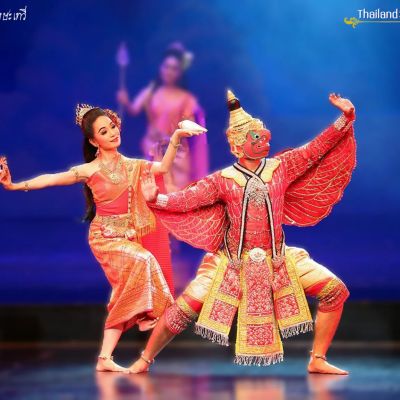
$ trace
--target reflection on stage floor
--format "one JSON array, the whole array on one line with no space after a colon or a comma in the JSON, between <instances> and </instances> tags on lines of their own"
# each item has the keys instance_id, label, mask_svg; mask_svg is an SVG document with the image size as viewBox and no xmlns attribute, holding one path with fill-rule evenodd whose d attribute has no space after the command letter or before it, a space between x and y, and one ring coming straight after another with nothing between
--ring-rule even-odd
<instances>
[{"instance_id":1,"label":"reflection on stage floor","mask_svg":"<svg viewBox=\"0 0 400 400\"><path fill-rule=\"evenodd\" d=\"M352 371L349 377L327 375L307 374L305 368L307 360L305 349L294 351L290 350L284 363L268 367L246 367L232 365L232 356L226 348L207 346L198 346L195 342L192 347L176 347L172 346L159 356L150 373L135 375L129 375L121 373L96 373L93 368L95 357L95 347L82 344L68 345L65 349L60 345L36 348L1 348L0 399L47 400L71 400L80 399L121 400L129 399L164 400L196 399L219 400L287 400L291 399L324 400L372 400L400 399L400 357L391 351L379 351L371 354L368 348L360 349L355 352L340 350L331 356L330 360L340 366ZM119 350L116 359L127 366L138 351L129 346Z\"/></svg>"}]
</instances>

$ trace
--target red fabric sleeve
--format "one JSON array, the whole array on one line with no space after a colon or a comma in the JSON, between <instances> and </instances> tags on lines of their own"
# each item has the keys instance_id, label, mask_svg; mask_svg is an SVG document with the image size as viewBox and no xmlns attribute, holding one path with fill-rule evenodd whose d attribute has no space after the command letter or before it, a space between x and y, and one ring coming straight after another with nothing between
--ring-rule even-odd
<instances>
[{"instance_id":1,"label":"red fabric sleeve","mask_svg":"<svg viewBox=\"0 0 400 400\"><path fill-rule=\"evenodd\" d=\"M220 172L217 172L199 181L195 184L190 186L184 190L166 195L166 206L152 206L152 210L156 216L171 233L180 240L184 241L194 247L202 249L208 252L216 252L222 244L225 230L228 224L225 209L225 205L220 199Z\"/></svg>"},{"instance_id":2,"label":"red fabric sleeve","mask_svg":"<svg viewBox=\"0 0 400 400\"><path fill-rule=\"evenodd\" d=\"M336 121L316 137L308 143L302 146L285 152L277 156L282 162L282 165L286 172L287 185L291 183L304 174L307 170L320 161L327 152L337 145L338 142L343 138L350 127L352 119L346 117L342 114Z\"/></svg>"},{"instance_id":3,"label":"red fabric sleeve","mask_svg":"<svg viewBox=\"0 0 400 400\"><path fill-rule=\"evenodd\" d=\"M190 185L186 188L180 191L174 192L167 194L159 194L156 202L152 202L148 203L150 207L164 210L172 212L180 212L182 213L193 210L216 203L220 198L220 192L218 182L218 177L219 173L217 172L202 179Z\"/></svg>"},{"instance_id":4,"label":"red fabric sleeve","mask_svg":"<svg viewBox=\"0 0 400 400\"><path fill-rule=\"evenodd\" d=\"M330 128L326 139L336 141L336 144L323 154L321 158L313 156L312 166L306 169L304 173L293 180L286 189L284 201L283 223L286 224L300 226L309 226L314 225L327 216L331 211L333 207L342 197L345 189L351 179L352 173L356 165L356 144L353 127L350 125L341 138L337 141L339 133ZM295 165L291 165L292 180L297 175L299 170L295 170ZM324 144L320 148L324 150L332 143ZM304 170L304 164L302 164L302 170ZM291 159L290 163L295 162Z\"/></svg>"}]
</instances>

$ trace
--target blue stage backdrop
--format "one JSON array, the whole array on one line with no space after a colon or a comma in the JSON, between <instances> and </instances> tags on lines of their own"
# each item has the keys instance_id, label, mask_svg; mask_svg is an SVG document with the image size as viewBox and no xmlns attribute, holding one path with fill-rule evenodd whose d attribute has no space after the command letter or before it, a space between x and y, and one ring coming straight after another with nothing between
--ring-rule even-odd
<instances>
[{"instance_id":1,"label":"blue stage backdrop","mask_svg":"<svg viewBox=\"0 0 400 400\"><path fill-rule=\"evenodd\" d=\"M287 229L287 242L306 247L315 259L329 266L348 283L354 298L400 299L400 272L397 256L400 192L399 184L400 66L400 24L361 24L354 28L343 23L343 18L355 16L360 7L392 9L396 2L338 0L333 2L221 1L174 0L164 1L53 1L2 1L0 12L14 11L27 5L26 21L0 21L0 153L7 155L14 180L18 181L46 172L61 171L81 162L81 133L74 123L74 105L80 101L116 109L115 94L118 84L118 71L115 61L116 51L121 41L126 41L131 57L127 78L130 94L135 93L155 77L161 54L170 42L180 40L196 55L189 73L189 85L206 111L212 171L233 162L224 134L227 118L225 90L232 87L248 111L264 120L272 132L272 152L306 143L339 115L328 102L328 93L335 91L352 100L357 109L358 166L341 202L327 219L314 228ZM84 207L81 187L77 185L26 193L0 191L1 238L0 243L0 303L40 302L95 302L107 298L106 282L86 243L86 226L79 223ZM145 127L145 119L124 116L122 152L130 156L139 155L139 142ZM191 268L193 273L200 253L193 253Z\"/></svg>"}]
</instances>

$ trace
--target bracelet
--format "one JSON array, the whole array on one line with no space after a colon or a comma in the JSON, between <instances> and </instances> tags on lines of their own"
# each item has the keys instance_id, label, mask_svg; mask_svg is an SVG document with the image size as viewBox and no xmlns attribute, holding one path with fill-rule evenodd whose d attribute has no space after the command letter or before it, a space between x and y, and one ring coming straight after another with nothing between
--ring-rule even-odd
<instances>
[{"instance_id":1,"label":"bracelet","mask_svg":"<svg viewBox=\"0 0 400 400\"><path fill-rule=\"evenodd\" d=\"M156 199L155 206L159 207L164 208L167 206L168 200L168 196L164 194L158 194Z\"/></svg>"},{"instance_id":2,"label":"bracelet","mask_svg":"<svg viewBox=\"0 0 400 400\"><path fill-rule=\"evenodd\" d=\"M29 190L29 184L26 180L24 183L24 192L28 192Z\"/></svg>"},{"instance_id":3,"label":"bracelet","mask_svg":"<svg viewBox=\"0 0 400 400\"><path fill-rule=\"evenodd\" d=\"M171 138L169 142L174 148L178 149L176 148L179 148L181 145L181 143L176 144L174 143L173 142Z\"/></svg>"}]
</instances>

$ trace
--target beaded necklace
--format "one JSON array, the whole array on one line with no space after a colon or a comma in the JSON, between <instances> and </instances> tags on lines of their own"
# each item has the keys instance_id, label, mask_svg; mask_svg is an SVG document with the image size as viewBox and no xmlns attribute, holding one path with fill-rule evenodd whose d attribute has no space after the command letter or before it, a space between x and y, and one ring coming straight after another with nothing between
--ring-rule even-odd
<instances>
[{"instance_id":1,"label":"beaded necklace","mask_svg":"<svg viewBox=\"0 0 400 400\"><path fill-rule=\"evenodd\" d=\"M122 171L122 169L123 161L121 156L119 153L118 157L118 161L116 163L114 168L112 169L105 165L99 157L99 166L101 171L110 179L112 183L116 185L120 183L124 178Z\"/></svg>"}]
</instances>

